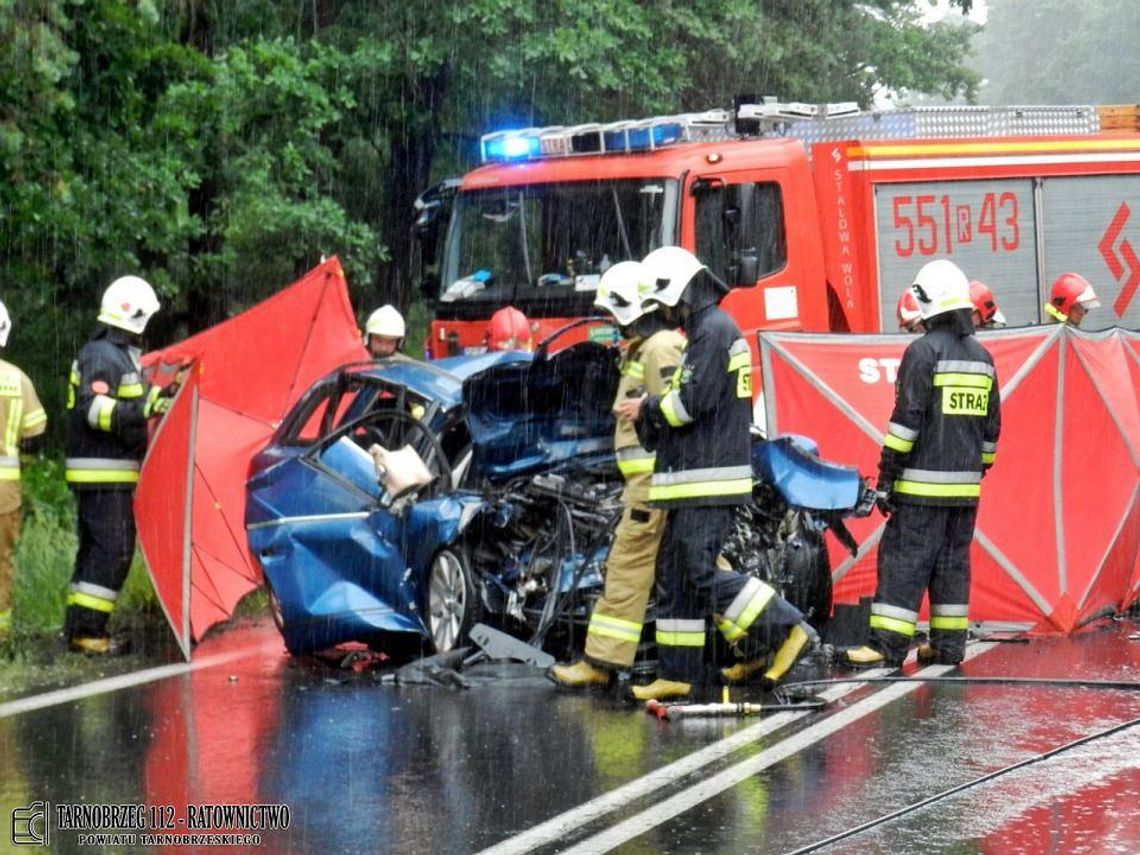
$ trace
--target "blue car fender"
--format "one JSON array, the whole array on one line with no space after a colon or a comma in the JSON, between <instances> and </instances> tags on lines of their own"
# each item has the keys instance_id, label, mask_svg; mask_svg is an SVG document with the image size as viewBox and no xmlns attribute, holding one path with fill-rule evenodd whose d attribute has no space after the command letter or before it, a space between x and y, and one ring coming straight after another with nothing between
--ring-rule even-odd
<instances>
[{"instance_id":1,"label":"blue car fender","mask_svg":"<svg viewBox=\"0 0 1140 855\"><path fill-rule=\"evenodd\" d=\"M405 527L405 556L407 565L419 579L425 579L431 559L438 550L456 542L472 521L482 513L493 508L492 504L476 494L460 494L447 495L437 499L418 502L409 509Z\"/></svg>"}]
</instances>

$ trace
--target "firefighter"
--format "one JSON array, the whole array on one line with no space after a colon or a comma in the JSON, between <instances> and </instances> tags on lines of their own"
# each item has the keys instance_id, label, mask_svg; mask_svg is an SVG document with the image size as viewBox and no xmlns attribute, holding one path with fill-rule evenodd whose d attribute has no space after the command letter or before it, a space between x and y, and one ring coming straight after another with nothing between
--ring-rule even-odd
<instances>
[{"instance_id":1,"label":"firefighter","mask_svg":"<svg viewBox=\"0 0 1140 855\"><path fill-rule=\"evenodd\" d=\"M69 379L65 477L77 501L78 548L68 596L64 632L71 650L92 654L115 654L124 648L107 634L107 623L133 558L136 534L132 500L147 442L147 420L168 410L175 387L149 387L141 377L139 342L148 322L160 305L152 287L138 276L124 276L113 281L103 294L97 328L72 365Z\"/></svg>"},{"instance_id":2,"label":"firefighter","mask_svg":"<svg viewBox=\"0 0 1140 855\"><path fill-rule=\"evenodd\" d=\"M47 418L31 382L21 369L9 362L0 359L0 423L6 425L0 456L0 640L9 634L14 585L13 551L21 529L20 454L35 451L42 440L47 424ZM12 326L10 316L4 304L0 301L0 349L6 347Z\"/></svg>"},{"instance_id":3,"label":"firefighter","mask_svg":"<svg viewBox=\"0 0 1140 855\"><path fill-rule=\"evenodd\" d=\"M913 286L927 332L907 347L897 374L895 403L881 453L878 484L880 510L889 515L878 552L878 584L871 610L869 644L845 653L849 664L862 667L881 664L900 665L916 632L917 615L925 590L930 590L930 642L918 648L920 661L954 665L963 659L968 624L969 558L982 477L994 462L1000 425L1000 397L992 358L974 336L969 285L963 272L947 259L931 261L920 270Z\"/></svg>"},{"instance_id":4,"label":"firefighter","mask_svg":"<svg viewBox=\"0 0 1140 855\"><path fill-rule=\"evenodd\" d=\"M406 325L404 317L393 305L385 304L371 313L366 322L363 342L373 360L396 356L401 356L406 334Z\"/></svg>"},{"instance_id":5,"label":"firefighter","mask_svg":"<svg viewBox=\"0 0 1140 855\"><path fill-rule=\"evenodd\" d=\"M487 339L487 350L493 352L515 350L530 351L534 348L531 336L530 323L523 312L512 306L506 306L494 312L489 320Z\"/></svg>"},{"instance_id":6,"label":"firefighter","mask_svg":"<svg viewBox=\"0 0 1140 855\"><path fill-rule=\"evenodd\" d=\"M1052 285L1049 302L1045 303L1043 308L1047 318L1046 323L1068 324L1078 327L1089 310L1100 306L1096 293L1087 279L1076 273L1068 272L1060 275Z\"/></svg>"},{"instance_id":7,"label":"firefighter","mask_svg":"<svg viewBox=\"0 0 1140 855\"><path fill-rule=\"evenodd\" d=\"M641 635L647 602L655 577L655 565L664 522L664 511L650 507L647 502L655 455L641 446L633 422L618 417L613 440L618 466L626 482L622 499L624 507L606 563L604 594L595 606L588 625L584 658L571 665L554 665L549 676L561 686L575 688L608 685L615 671L631 668ZM600 282L594 304L612 314L627 342L614 408L624 400L647 394L661 396L680 363L683 338L654 307L642 308L640 295L645 279L641 263L626 260L607 269Z\"/></svg>"},{"instance_id":8,"label":"firefighter","mask_svg":"<svg viewBox=\"0 0 1140 855\"><path fill-rule=\"evenodd\" d=\"M969 285L969 296L974 309L972 320L975 327L981 329L992 329L1006 326L1006 320L997 303L991 289L985 283L978 280L970 280Z\"/></svg>"},{"instance_id":9,"label":"firefighter","mask_svg":"<svg viewBox=\"0 0 1140 855\"><path fill-rule=\"evenodd\" d=\"M908 289L900 295L896 305L896 315L899 329L911 333L920 333L924 332L920 310L909 288Z\"/></svg>"},{"instance_id":10,"label":"firefighter","mask_svg":"<svg viewBox=\"0 0 1140 855\"><path fill-rule=\"evenodd\" d=\"M619 415L636 421L645 447L657 450L649 494L651 503L668 511L657 564L658 600L656 634L659 659L657 680L631 690L637 700L685 697L702 677L707 617L711 616L725 638L737 651L743 661L720 672L726 682L741 682L768 665L767 652L780 645L763 677L772 684L782 677L814 638L814 632L799 612L760 579L717 567L717 558L732 526L735 507L752 500L751 444L751 352L736 323L717 306L726 289L695 256L680 247L662 247L644 258L648 282L645 302L659 305L668 322L681 322L688 341L681 363L664 394L624 400L617 407Z\"/></svg>"}]
</instances>

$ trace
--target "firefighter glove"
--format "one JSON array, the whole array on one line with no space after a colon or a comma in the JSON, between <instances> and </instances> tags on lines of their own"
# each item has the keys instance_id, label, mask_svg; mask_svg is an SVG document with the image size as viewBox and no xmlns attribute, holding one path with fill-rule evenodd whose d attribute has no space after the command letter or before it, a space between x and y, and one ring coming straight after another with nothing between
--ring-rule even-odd
<instances>
[{"instance_id":1,"label":"firefighter glove","mask_svg":"<svg viewBox=\"0 0 1140 855\"><path fill-rule=\"evenodd\" d=\"M894 513L896 509L889 492L880 491L876 491L875 504L884 516L889 516Z\"/></svg>"},{"instance_id":2,"label":"firefighter glove","mask_svg":"<svg viewBox=\"0 0 1140 855\"><path fill-rule=\"evenodd\" d=\"M149 394L143 410L144 417L148 419L157 416L165 414L170 408L173 402L172 389L162 389L154 387Z\"/></svg>"}]
</instances>

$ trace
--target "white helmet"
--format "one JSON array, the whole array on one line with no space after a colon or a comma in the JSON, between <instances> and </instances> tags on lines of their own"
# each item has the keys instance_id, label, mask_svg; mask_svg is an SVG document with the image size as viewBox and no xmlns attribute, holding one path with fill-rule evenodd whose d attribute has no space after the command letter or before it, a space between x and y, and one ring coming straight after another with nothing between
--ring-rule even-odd
<instances>
[{"instance_id":1,"label":"white helmet","mask_svg":"<svg viewBox=\"0 0 1140 855\"><path fill-rule=\"evenodd\" d=\"M0 348L6 347L12 325L9 313L5 305L0 301Z\"/></svg>"},{"instance_id":2,"label":"white helmet","mask_svg":"<svg viewBox=\"0 0 1140 855\"><path fill-rule=\"evenodd\" d=\"M115 280L108 286L103 295L98 320L106 324L137 334L142 334L149 320L160 309L160 303L151 285L142 278L135 276L124 276Z\"/></svg>"},{"instance_id":3,"label":"white helmet","mask_svg":"<svg viewBox=\"0 0 1140 855\"><path fill-rule=\"evenodd\" d=\"M621 326L628 326L648 312L656 310L656 303L646 307L642 306L642 293L648 287L644 265L639 262L633 261L623 261L608 268L600 280L593 305L610 312Z\"/></svg>"},{"instance_id":4,"label":"white helmet","mask_svg":"<svg viewBox=\"0 0 1140 855\"><path fill-rule=\"evenodd\" d=\"M911 288L917 302L923 321L938 315L960 309L974 310L974 305L970 298L969 282L965 274L952 262L946 259L938 259L925 264L918 273Z\"/></svg>"},{"instance_id":5,"label":"white helmet","mask_svg":"<svg viewBox=\"0 0 1140 855\"><path fill-rule=\"evenodd\" d=\"M644 302L672 307L677 305L686 288L697 273L707 268L691 252L679 246L665 246L652 251L642 261L645 271L645 285L642 296Z\"/></svg>"},{"instance_id":6,"label":"white helmet","mask_svg":"<svg viewBox=\"0 0 1140 855\"><path fill-rule=\"evenodd\" d=\"M365 340L367 344L367 336L375 335L393 338L405 338L406 326L404 318L396 308L389 304L385 304L371 313L367 320L365 328Z\"/></svg>"}]
</instances>

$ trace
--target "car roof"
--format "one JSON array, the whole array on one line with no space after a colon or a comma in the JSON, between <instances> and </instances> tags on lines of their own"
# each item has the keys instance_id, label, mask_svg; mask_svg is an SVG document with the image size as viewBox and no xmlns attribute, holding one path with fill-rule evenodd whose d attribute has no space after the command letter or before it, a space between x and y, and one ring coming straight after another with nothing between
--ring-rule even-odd
<instances>
[{"instance_id":1,"label":"car roof","mask_svg":"<svg viewBox=\"0 0 1140 855\"><path fill-rule=\"evenodd\" d=\"M530 361L532 354L520 351L502 351L471 356L459 356L430 361L422 361L401 357L354 364L341 369L357 374L380 379L387 383L400 385L423 398L440 402L446 410L462 402L462 386L465 379L492 366L509 363Z\"/></svg>"}]
</instances>

